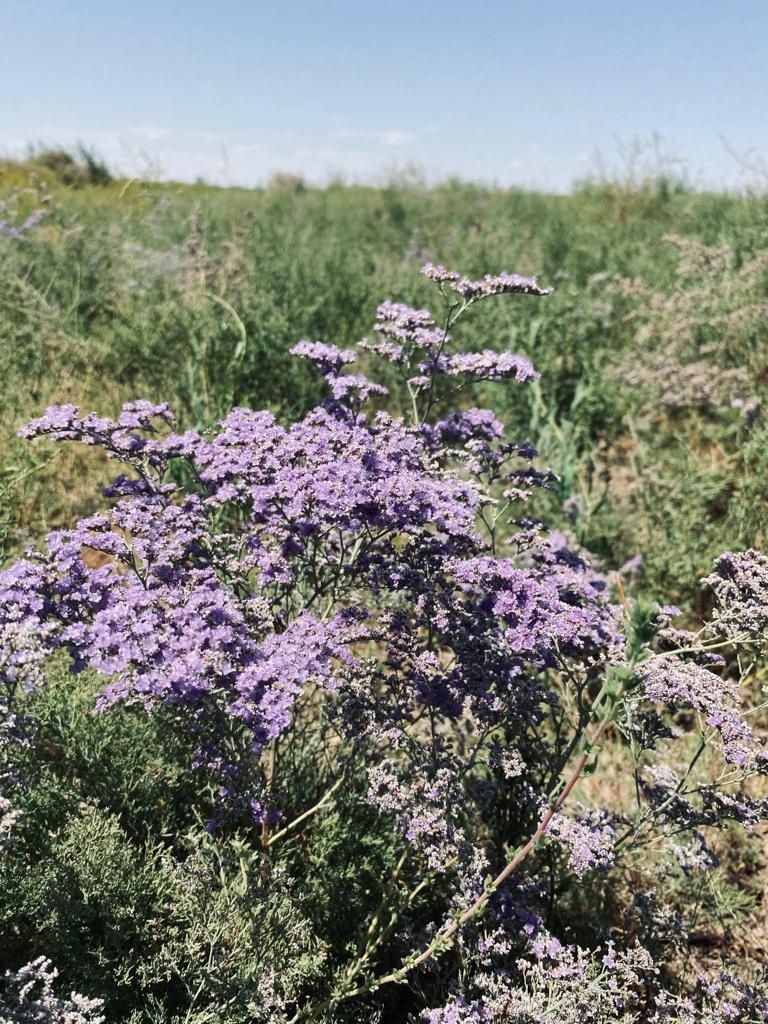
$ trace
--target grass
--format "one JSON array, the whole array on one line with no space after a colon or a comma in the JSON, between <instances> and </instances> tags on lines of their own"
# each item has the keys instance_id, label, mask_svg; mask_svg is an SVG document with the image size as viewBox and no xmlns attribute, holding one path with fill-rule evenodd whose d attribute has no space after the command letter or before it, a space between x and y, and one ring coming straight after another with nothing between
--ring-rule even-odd
<instances>
[{"instance_id":1,"label":"grass","mask_svg":"<svg viewBox=\"0 0 768 1024\"><path fill-rule=\"evenodd\" d=\"M49 216L23 240L0 239L0 448L4 457L2 531L9 552L38 530L65 523L89 508L106 470L87 453L48 454L15 441L15 429L50 403L68 401L106 414L136 396L171 402L183 425L205 426L236 404L271 408L288 420L318 400L317 383L287 349L302 336L350 344L369 331L377 303L388 296L421 306L432 301L429 285L416 272L427 258L475 275L503 269L536 274L557 291L549 301L513 300L486 305L462 340L467 347L508 346L530 356L543 376L536 388L496 389L485 396L520 435L532 439L561 480L541 510L554 524L569 528L613 570L641 552L644 590L669 600L692 601L713 557L724 548L762 543L766 445L758 405L768 379L767 265L768 201L765 196L694 193L666 179L584 186L567 196L493 190L453 181L431 190L407 179L382 188L332 186L314 190L287 176L258 191L120 180L94 172L82 156L79 176L54 153L42 160L0 165L0 196L19 219L43 203ZM730 406L733 399L751 403L749 416Z\"/></svg>"}]
</instances>

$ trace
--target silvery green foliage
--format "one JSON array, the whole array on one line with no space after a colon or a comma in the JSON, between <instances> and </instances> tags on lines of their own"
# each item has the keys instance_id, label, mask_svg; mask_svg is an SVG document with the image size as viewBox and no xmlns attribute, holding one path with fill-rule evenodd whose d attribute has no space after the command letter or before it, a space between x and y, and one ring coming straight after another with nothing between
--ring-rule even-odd
<instances>
[{"instance_id":1,"label":"silvery green foliage","mask_svg":"<svg viewBox=\"0 0 768 1024\"><path fill-rule=\"evenodd\" d=\"M6 755L12 751L17 751L28 746L33 732L33 724L28 717L18 712L11 696L0 697L0 852L11 843L13 829L22 815L14 803L14 796L22 782L14 768L6 762Z\"/></svg>"},{"instance_id":2,"label":"silvery green foliage","mask_svg":"<svg viewBox=\"0 0 768 1024\"><path fill-rule=\"evenodd\" d=\"M101 1013L102 1001L73 993L66 999L55 994L54 987L59 973L45 957L40 957L15 971L8 971L0 980L0 1024L103 1024L105 1018Z\"/></svg>"}]
</instances>

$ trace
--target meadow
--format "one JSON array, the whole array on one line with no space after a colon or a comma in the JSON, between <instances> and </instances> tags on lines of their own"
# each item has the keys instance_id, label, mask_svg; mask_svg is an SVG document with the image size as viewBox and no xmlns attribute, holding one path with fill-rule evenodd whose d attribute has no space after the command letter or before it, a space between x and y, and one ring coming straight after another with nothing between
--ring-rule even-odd
<instances>
[{"instance_id":1,"label":"meadow","mask_svg":"<svg viewBox=\"0 0 768 1024\"><path fill-rule=\"evenodd\" d=\"M388 294L420 307L430 294L416 272L428 258L475 276L491 265L533 274L556 290L548 302L483 309L465 329L465 346L502 345L531 358L543 376L534 390L493 396L512 432L534 442L559 479L555 501L570 503L579 540L614 570L641 553L646 593L671 600L696 598L699 580L720 550L761 544L765 470L759 405L768 367L765 338L768 199L693 193L666 179L585 186L569 197L493 191L457 182L429 190L406 180L381 189L337 186L317 191L289 178L257 191L119 181L75 188L58 183L53 173L11 164L0 170L0 190L15 201L17 220L42 206L49 215L22 243L5 240L1 251L0 355L4 385L0 409L5 488L15 499L6 503L4 533L10 551L37 529L58 525L89 506L93 459L70 464L62 453L49 468L14 439L19 426L55 400L106 412L135 397L169 401L183 426L206 427L235 405L272 409L285 421L307 411L321 393L310 372L287 353L304 336L346 344L370 334L376 304ZM565 522L556 503L546 509L553 522Z\"/></svg>"},{"instance_id":2,"label":"meadow","mask_svg":"<svg viewBox=\"0 0 768 1024\"><path fill-rule=\"evenodd\" d=\"M296 701L278 726L236 713L260 739L249 754L240 733L230 732L232 703L205 687L167 695L156 655L146 687L101 715L92 712L113 664L99 654L97 641L66 637L26 693L4 647L9 739L0 762L0 1020L131 1021L131 1024L333 1022L764 1021L767 880L761 754L748 770L730 708L648 668L662 657L740 686L758 748L763 734L768 571L756 561L714 570L721 553L767 548L768 195L698 193L669 177L583 183L565 197L452 182L428 188L413 175L379 188L334 184L320 190L286 175L254 191L112 178L90 154L0 164L0 557L9 568L32 545L104 509L109 453L158 495L169 480L191 502L217 506L197 536L183 600L167 592L152 614L183 607L211 549L235 596L260 573L283 637L329 596L322 629L351 608L380 607L384 631L329 634L313 624L291 657L316 665L311 680L281 682ZM433 408L488 409L505 425L505 438L530 442L538 454L516 474L514 501L526 499L514 533L498 539L495 517L483 552L518 557L539 588L568 570L579 628L568 634L566 606L549 607L558 641L521 668L540 687L527 710L492 705L468 669L480 656L470 628L461 648L425 612L426 586L380 566L399 557L443 594L457 587L448 615L461 623L466 592L486 590L513 600L484 574L468 528L456 526L459 491L446 495L454 462L500 503L493 431L470 420L450 440L429 434L421 485L441 509L451 551L435 551L425 519L386 520L387 546L345 518L337 536L308 524L301 542L233 497L242 483L228 468L211 490L211 426L224 420L224 438L246 436L266 461L301 420L308 437L294 443L342 445L327 425L311 419L329 388L357 411L347 391L336 391L343 359L312 349L291 353L300 338L348 347L367 337L356 367L390 391L356 386L373 407L428 426ZM377 365L375 337L428 349L422 321L376 309L386 299L436 311L457 282L441 266L468 276L471 311L455 326L462 353L483 353L470 386L454 392L432 363L428 382L404 389L396 357ZM95 574L121 561L138 570L92 523L74 536ZM336 712L317 697L344 644L361 658L346 671ZM269 529L272 562L238 562L237 531ZM139 488L116 491L135 504L125 535L156 544ZM25 1011L20 970L40 956L61 973L34 976L39 1007ZM31 431L86 444L31 443L17 433L51 406L77 406ZM172 409L174 436L189 438L140 461L143 440L167 429L162 403ZM449 709L443 677L448 649L465 688L461 715ZM497 626L476 617L483 658L501 658ZM534 275L550 295L502 278L481 293L482 274ZM396 427L379 427L378 442L394 479ZM536 816L552 792L553 836L541 847ZM559 797L575 786L583 818L564 818ZM398 818L397 803L425 806L429 823ZM121 428L82 416L118 417L125 403L152 404L131 410ZM0 602L10 622L20 584L7 582ZM268 410L258 423L227 419L232 409ZM609 605L628 653L619 665ZM200 733L227 739L200 755ZM71 565L56 585L75 599ZM510 350L524 360L505 370L497 355ZM264 807L249 816L244 800L257 791ZM691 839L669 861L653 852ZM594 847L621 837L622 856ZM432 789L413 789L414 772L432 780ZM654 720L639 698L665 705ZM59 1003L72 990L83 993L80 1005ZM540 521L557 533L542 548ZM466 800L461 822L445 809Z\"/></svg>"}]
</instances>

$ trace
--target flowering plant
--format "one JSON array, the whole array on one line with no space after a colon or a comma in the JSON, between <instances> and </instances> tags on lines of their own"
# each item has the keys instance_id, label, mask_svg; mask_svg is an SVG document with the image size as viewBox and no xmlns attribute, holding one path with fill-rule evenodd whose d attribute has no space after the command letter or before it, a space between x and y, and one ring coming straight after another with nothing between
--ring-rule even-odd
<instances>
[{"instance_id":1,"label":"flowering plant","mask_svg":"<svg viewBox=\"0 0 768 1024\"><path fill-rule=\"evenodd\" d=\"M51 197L45 194L41 187L28 187L0 200L0 238L7 238L15 241L22 240L40 224L48 216ZM27 206L30 195L36 202L46 204L38 206L25 216L19 215L19 205Z\"/></svg>"},{"instance_id":2,"label":"flowering plant","mask_svg":"<svg viewBox=\"0 0 768 1024\"><path fill-rule=\"evenodd\" d=\"M527 358L509 353L455 351L454 330L473 304L502 294L547 295L534 279L504 273L473 281L429 263L422 272L440 291L442 318L389 301L379 307L374 337L349 350L311 340L297 343L293 354L312 363L328 384L329 398L287 428L269 413L236 408L212 431L175 433L169 406L141 401L125 405L115 421L59 405L25 427L22 434L100 447L123 471L105 491L111 507L47 538L47 545L0 572L0 677L10 709L21 693L40 686L51 654L63 651L73 669L103 676L99 710L121 704L169 714L196 739L194 766L216 785L210 832L244 831L260 854L266 887L285 870L280 850L311 830L348 785L387 822L394 853L376 908L323 980L289 994L274 973L259 977L256 1020L325 1020L351 1004L381 1011L397 983L412 986L408 1012L427 1022L694 1019L696 995L665 993L660 964L642 942L642 898L622 922L576 941L553 909L557 896L620 874L650 847L666 851L684 875L709 870L716 861L707 832L732 820L750 829L768 810L743 784L768 762L740 707L741 662L731 653L761 645L767 619L765 559L754 552L721 558L708 582L719 601L716 616L696 634L673 627L678 610L613 600L608 580L567 539L526 514L525 501L553 478L535 466L532 445L508 440L494 413L454 400L478 382L528 382L538 375ZM580 806L610 744L626 755L635 795L631 806ZM741 1009L709 1020L768 1019L768 1003L744 982L712 980L707 989L710 1007L738 988ZM410 422L385 412L386 388L350 366L390 362L407 396ZM301 749L326 787L304 806L286 806L287 780Z\"/></svg>"}]
</instances>

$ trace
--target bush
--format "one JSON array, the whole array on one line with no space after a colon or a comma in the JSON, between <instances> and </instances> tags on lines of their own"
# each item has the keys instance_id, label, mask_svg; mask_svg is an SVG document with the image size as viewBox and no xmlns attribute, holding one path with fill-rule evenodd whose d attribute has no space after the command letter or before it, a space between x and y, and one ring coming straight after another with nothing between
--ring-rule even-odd
<instances>
[{"instance_id":1,"label":"bush","mask_svg":"<svg viewBox=\"0 0 768 1024\"><path fill-rule=\"evenodd\" d=\"M112 181L112 175L103 160L91 149L79 142L74 151L58 148L42 148L33 154L32 161L40 167L52 172L59 181L66 186L81 187L88 185L103 185Z\"/></svg>"},{"instance_id":2,"label":"bush","mask_svg":"<svg viewBox=\"0 0 768 1024\"><path fill-rule=\"evenodd\" d=\"M49 954L71 984L104 1000L109 1019L139 1021L493 1021L750 1021L768 1013L768 995L759 977L689 971L696 928L729 927L750 912L750 892L717 872L720 832L747 832L768 814L754 781L768 766L757 728L761 707L742 709L742 689L766 650L768 559L755 551L722 555L707 580L713 610L697 633L674 626L680 610L615 594L584 551L528 514L531 495L558 486L553 474L535 468L533 446L505 439L500 420L463 397L503 380L529 387L539 375L526 357L492 349L464 353L454 343L466 313L501 294L548 296L533 278L503 273L473 281L429 263L423 269L443 301L441 317L391 301L379 306L374 335L355 349L302 340L292 350L318 373L330 397L288 428L270 413L234 408L213 431L176 433L166 403L129 402L115 421L59 405L26 427L23 435L94 445L125 469L106 489L112 505L63 530L0 574L0 676L6 692L4 918L22 960ZM47 678L52 660L99 684L100 728L77 712L73 691ZM406 419L385 412L388 388L348 366L382 362ZM719 892L716 915L701 896Z\"/></svg>"}]
</instances>

